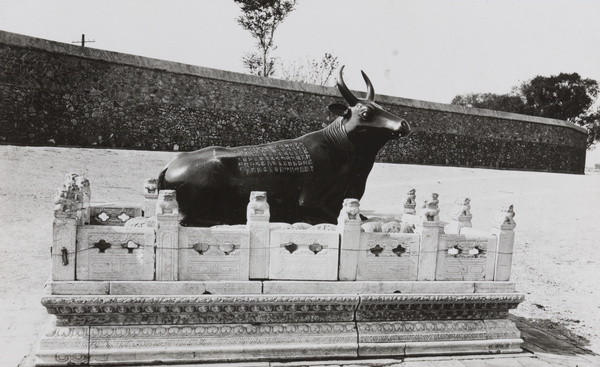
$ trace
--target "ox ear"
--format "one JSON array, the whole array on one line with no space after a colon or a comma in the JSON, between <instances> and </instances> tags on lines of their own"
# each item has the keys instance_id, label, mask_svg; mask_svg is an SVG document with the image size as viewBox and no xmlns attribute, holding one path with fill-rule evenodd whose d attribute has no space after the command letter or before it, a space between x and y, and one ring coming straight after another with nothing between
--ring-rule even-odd
<instances>
[{"instance_id":1,"label":"ox ear","mask_svg":"<svg viewBox=\"0 0 600 367\"><path fill-rule=\"evenodd\" d=\"M346 105L335 103L328 105L328 109L334 114L340 116L345 116L349 113L349 109Z\"/></svg>"}]
</instances>

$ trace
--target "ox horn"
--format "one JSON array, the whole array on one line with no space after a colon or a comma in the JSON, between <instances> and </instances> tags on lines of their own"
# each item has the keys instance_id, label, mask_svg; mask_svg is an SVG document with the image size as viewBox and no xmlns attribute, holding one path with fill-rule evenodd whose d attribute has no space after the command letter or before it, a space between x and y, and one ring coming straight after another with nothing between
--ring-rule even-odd
<instances>
[{"instance_id":1,"label":"ox horn","mask_svg":"<svg viewBox=\"0 0 600 367\"><path fill-rule=\"evenodd\" d=\"M366 74L361 70L362 75L366 83L367 87L367 94L366 99L370 101L374 101L374 98L375 94L373 86L370 80Z\"/></svg>"},{"instance_id":2,"label":"ox horn","mask_svg":"<svg viewBox=\"0 0 600 367\"><path fill-rule=\"evenodd\" d=\"M350 106L354 106L358 103L358 99L348 88L344 82L342 73L343 73L344 66L342 66L339 71L339 75L337 81L337 86L340 92L346 101Z\"/></svg>"}]
</instances>

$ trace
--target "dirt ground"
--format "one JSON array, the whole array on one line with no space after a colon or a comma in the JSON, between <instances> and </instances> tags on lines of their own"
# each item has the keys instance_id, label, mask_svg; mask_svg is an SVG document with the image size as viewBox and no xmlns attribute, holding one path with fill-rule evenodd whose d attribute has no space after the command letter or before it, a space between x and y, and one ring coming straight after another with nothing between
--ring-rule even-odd
<instances>
[{"instance_id":1,"label":"dirt ground","mask_svg":"<svg viewBox=\"0 0 600 367\"><path fill-rule=\"evenodd\" d=\"M377 164L371 174L361 206L364 211L400 212L403 194L411 187L416 188L419 203L435 192L440 194L441 220L448 220L453 201L461 195L472 198L473 228L488 230L496 209L510 202L515 205L516 237L512 276L518 291L526 294L526 299L513 313L517 316L536 322L553 332L565 335L579 344L600 354L600 252L598 246L600 235L600 172L590 171L583 175L576 175L408 165ZM156 177L162 168L176 153L160 152L68 148L0 146L0 325L0 366L30 365L32 348L48 316L40 303L41 294L50 274L50 248L52 237L52 201L67 172L75 172L88 178L92 188L92 202L137 202L142 200L141 192L144 178Z\"/></svg>"}]
</instances>

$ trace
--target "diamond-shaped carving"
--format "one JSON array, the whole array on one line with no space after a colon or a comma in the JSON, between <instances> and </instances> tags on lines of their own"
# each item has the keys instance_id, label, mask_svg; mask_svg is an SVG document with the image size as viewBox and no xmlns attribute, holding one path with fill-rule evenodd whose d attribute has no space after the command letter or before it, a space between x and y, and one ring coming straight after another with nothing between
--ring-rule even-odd
<instances>
[{"instance_id":1,"label":"diamond-shaped carving","mask_svg":"<svg viewBox=\"0 0 600 367\"><path fill-rule=\"evenodd\" d=\"M292 242L290 242L283 246L288 252L292 253L298 249L298 245Z\"/></svg>"},{"instance_id":2,"label":"diamond-shaped carving","mask_svg":"<svg viewBox=\"0 0 600 367\"><path fill-rule=\"evenodd\" d=\"M226 255L228 255L235 250L235 245L230 243L220 244L219 249Z\"/></svg>"},{"instance_id":3,"label":"diamond-shaped carving","mask_svg":"<svg viewBox=\"0 0 600 367\"><path fill-rule=\"evenodd\" d=\"M198 252L198 254L202 255L208 250L210 246L208 244L204 243L195 243L192 248L196 251Z\"/></svg>"},{"instance_id":4,"label":"diamond-shaped carving","mask_svg":"<svg viewBox=\"0 0 600 367\"><path fill-rule=\"evenodd\" d=\"M397 247L392 249L391 251L395 254L400 257L401 256L407 251L406 248L399 244Z\"/></svg>"},{"instance_id":5,"label":"diamond-shaped carving","mask_svg":"<svg viewBox=\"0 0 600 367\"><path fill-rule=\"evenodd\" d=\"M133 250L139 248L140 245L130 240L126 243L122 244L122 247L127 249L128 251L128 253L133 253Z\"/></svg>"},{"instance_id":6,"label":"diamond-shaped carving","mask_svg":"<svg viewBox=\"0 0 600 367\"><path fill-rule=\"evenodd\" d=\"M455 256L459 254L460 252L460 250L458 246L449 247L447 251L448 255Z\"/></svg>"},{"instance_id":7,"label":"diamond-shaped carving","mask_svg":"<svg viewBox=\"0 0 600 367\"><path fill-rule=\"evenodd\" d=\"M101 220L102 222L106 222L110 217L106 212L101 212L98 216L97 214L97 218Z\"/></svg>"},{"instance_id":8,"label":"diamond-shaped carving","mask_svg":"<svg viewBox=\"0 0 600 367\"><path fill-rule=\"evenodd\" d=\"M309 245L309 249L314 253L316 254L323 250L323 246L317 243L312 243L314 244Z\"/></svg>"},{"instance_id":9,"label":"diamond-shaped carving","mask_svg":"<svg viewBox=\"0 0 600 367\"><path fill-rule=\"evenodd\" d=\"M377 245L369 249L370 252L377 257L381 256L379 255L385 250L379 244L375 244Z\"/></svg>"},{"instance_id":10,"label":"diamond-shaped carving","mask_svg":"<svg viewBox=\"0 0 600 367\"><path fill-rule=\"evenodd\" d=\"M125 222L131 218L130 216L123 212L123 213L120 214L117 218L118 218L123 222Z\"/></svg>"},{"instance_id":11,"label":"diamond-shaped carving","mask_svg":"<svg viewBox=\"0 0 600 367\"><path fill-rule=\"evenodd\" d=\"M100 254L101 253L105 253L106 249L110 248L112 245L104 240L105 239L102 239L96 243L92 245L92 248L98 248Z\"/></svg>"}]
</instances>

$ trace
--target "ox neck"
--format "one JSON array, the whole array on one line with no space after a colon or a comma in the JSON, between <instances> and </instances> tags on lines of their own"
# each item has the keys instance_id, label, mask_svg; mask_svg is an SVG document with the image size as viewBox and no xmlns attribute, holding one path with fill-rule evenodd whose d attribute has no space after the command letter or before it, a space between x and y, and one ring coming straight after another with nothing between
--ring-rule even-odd
<instances>
[{"instance_id":1,"label":"ox neck","mask_svg":"<svg viewBox=\"0 0 600 367\"><path fill-rule=\"evenodd\" d=\"M354 145L349 138L348 134L344 125L344 122L342 116L323 129L325 135L329 143L340 149L346 157L355 157L355 149Z\"/></svg>"}]
</instances>

